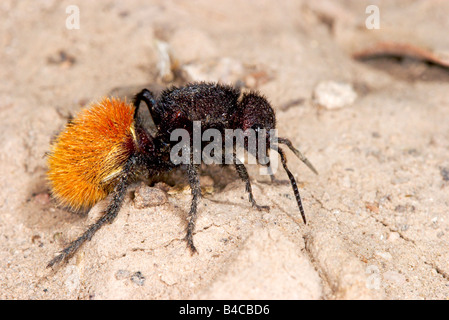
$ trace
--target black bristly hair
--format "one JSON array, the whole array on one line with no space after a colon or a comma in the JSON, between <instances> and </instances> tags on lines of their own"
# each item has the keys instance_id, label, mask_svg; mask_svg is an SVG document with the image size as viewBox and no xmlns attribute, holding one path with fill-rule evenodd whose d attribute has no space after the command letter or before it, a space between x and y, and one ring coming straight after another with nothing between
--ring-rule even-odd
<instances>
[{"instance_id":1,"label":"black bristly hair","mask_svg":"<svg viewBox=\"0 0 449 320\"><path fill-rule=\"evenodd\" d=\"M193 121L201 121L203 130L213 128L221 130L223 135L225 129L240 129L244 131L248 129L265 129L267 133L267 143L269 139L269 129L275 129L276 120L274 111L268 101L257 92L241 93L239 88L221 84L200 82L191 84L181 87L173 87L163 91L156 101L150 90L144 89L135 96L135 103L145 102L156 126L158 131L156 139L167 145L171 145L170 136L175 129L182 128L192 130ZM197 213L197 204L201 195L199 185L197 165L190 164L186 166L193 197L188 222L186 240L192 252L197 252L193 242L193 234ZM237 161L234 152L233 157L233 163L240 178L245 182L247 191L251 204L259 210L268 210L269 206L261 206L257 204L252 193L251 183L245 166ZM287 166L287 159L281 148L276 150L280 155L283 167L289 178L304 223L306 223L306 218L298 188L294 177ZM310 162L300 151L293 147L292 143L287 138L278 138L278 143L284 144L317 175L317 171ZM272 182L275 177L271 174ZM247 144L244 148L248 151Z\"/></svg>"},{"instance_id":2,"label":"black bristly hair","mask_svg":"<svg viewBox=\"0 0 449 320\"><path fill-rule=\"evenodd\" d=\"M113 221L121 208L127 189L131 183L137 180L143 171L151 175L167 172L177 166L170 159L171 149L176 142L170 140L171 133L176 129L183 128L192 133L193 121L201 121L203 131L209 128L217 129L224 135L226 129L243 130L253 129L259 134L265 130L267 142L267 151L274 149L279 153L283 167L289 178L299 210L305 224L306 218L295 178L288 168L284 151L269 144L271 129L275 129L275 114L267 99L256 92L241 93L240 88L214 83L194 83L181 87L174 87L167 89L157 98L146 88L134 96L133 106L116 99L107 99L93 105L78 117L73 120L60 135L49 154L49 179L52 184L52 193L64 202L74 206L87 206L105 198L108 193L112 194L112 199L101 217L80 236L49 262L48 268L69 258L105 224ZM192 253L197 252L193 239L193 235L201 192L199 178L199 164L194 163L191 148L190 163L185 164L192 197L185 240ZM268 210L269 206L260 206L255 202L248 173L244 164L239 162L233 148L232 162L241 180L245 181L245 188L252 206L260 210ZM142 101L146 104L157 128L156 137L150 134L137 112ZM316 174L317 172L310 162L285 138L278 138L278 143L285 145ZM77 189L83 189L89 185L87 195ZM119 155L111 154L110 150L120 151ZM91 144L99 147L100 151L92 147ZM248 151L248 145L242 146ZM263 164L270 168L269 163Z\"/></svg>"}]
</instances>

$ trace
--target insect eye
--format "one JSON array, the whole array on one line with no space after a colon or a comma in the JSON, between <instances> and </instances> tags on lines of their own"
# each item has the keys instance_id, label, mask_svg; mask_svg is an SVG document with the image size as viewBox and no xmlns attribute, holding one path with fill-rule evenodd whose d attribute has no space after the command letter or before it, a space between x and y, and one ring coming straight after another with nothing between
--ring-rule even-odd
<instances>
[{"instance_id":1,"label":"insect eye","mask_svg":"<svg viewBox=\"0 0 449 320\"><path fill-rule=\"evenodd\" d=\"M251 128L253 130L257 133L259 133L262 128L263 128L262 125L258 124L254 124Z\"/></svg>"}]
</instances>

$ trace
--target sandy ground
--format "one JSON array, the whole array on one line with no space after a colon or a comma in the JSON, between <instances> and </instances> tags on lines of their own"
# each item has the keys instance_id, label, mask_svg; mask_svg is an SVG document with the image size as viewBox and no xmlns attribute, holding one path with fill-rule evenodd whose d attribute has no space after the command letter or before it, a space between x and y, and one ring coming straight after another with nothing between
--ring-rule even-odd
<instances>
[{"instance_id":1,"label":"sandy ground","mask_svg":"<svg viewBox=\"0 0 449 320\"><path fill-rule=\"evenodd\" d=\"M442 1L341 1L121 1L1 1L0 10L0 299L229 299L447 299L449 295L449 219L447 194L449 189L449 125L448 70L437 63L406 58L410 50L401 51L395 58L353 60L353 53L371 48L380 42L403 43L426 49L444 60L449 56L448 19L449 3ZM191 197L183 179L174 177L177 186L168 188L166 203L151 207L137 206L135 192L131 189L116 220L99 231L66 265L46 270L46 263L98 216L108 201L99 202L86 216L74 214L60 208L50 199L45 179L45 156L51 140L73 114L90 101L111 93L131 95L144 87L164 87L172 80L178 83L196 79L238 83L265 93L276 110L280 136L289 137L313 163L320 173L317 177L289 152L289 165L298 180L309 224L303 225L289 184L273 184L254 167L250 168L256 200L271 207L270 212L260 212L250 207L241 180L229 169L206 170L202 180L204 187L195 237L199 254L191 256L183 239ZM334 100L353 95L344 106L318 105L317 100L333 94L328 82L345 84ZM374 3L380 10L380 29L367 29L365 8ZM80 13L79 29L67 29L67 6L77 5ZM279 170L277 177L285 183L287 176Z\"/></svg>"}]
</instances>

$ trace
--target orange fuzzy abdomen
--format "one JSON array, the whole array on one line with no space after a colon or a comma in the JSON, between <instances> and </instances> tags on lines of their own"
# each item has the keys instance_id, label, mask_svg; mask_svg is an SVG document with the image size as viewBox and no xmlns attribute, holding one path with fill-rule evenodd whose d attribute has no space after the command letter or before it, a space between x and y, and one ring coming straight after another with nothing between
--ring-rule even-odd
<instances>
[{"instance_id":1,"label":"orange fuzzy abdomen","mask_svg":"<svg viewBox=\"0 0 449 320\"><path fill-rule=\"evenodd\" d=\"M76 209L88 208L100 200L105 198L114 186L115 178L119 176L126 162L132 154L135 139L134 126L134 106L125 102L115 99L104 99L100 102L94 104L80 112L66 127L59 135L52 146L48 161L48 178L53 196L63 205Z\"/></svg>"}]
</instances>

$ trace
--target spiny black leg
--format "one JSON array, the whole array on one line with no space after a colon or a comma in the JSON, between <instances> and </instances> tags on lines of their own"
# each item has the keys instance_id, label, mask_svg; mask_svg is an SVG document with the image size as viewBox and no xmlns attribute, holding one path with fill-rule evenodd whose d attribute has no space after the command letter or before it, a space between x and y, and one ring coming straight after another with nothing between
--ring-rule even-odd
<instances>
[{"instance_id":1,"label":"spiny black leg","mask_svg":"<svg viewBox=\"0 0 449 320\"><path fill-rule=\"evenodd\" d=\"M260 210L264 210L269 211L269 206L259 206L256 202L252 193L252 189L251 184L248 173L245 166L237 160L235 149L234 150L232 154L232 163L233 163L240 178L245 182L246 186L246 192L248 193L249 199L253 207L257 208L260 212ZM222 164L226 164L226 156L224 153L222 156Z\"/></svg>"},{"instance_id":2,"label":"spiny black leg","mask_svg":"<svg viewBox=\"0 0 449 320\"><path fill-rule=\"evenodd\" d=\"M113 197L111 202L108 206L103 216L97 221L88 228L82 235L63 250L62 249L61 253L54 258L48 263L47 268L59 263L64 260L70 258L81 246L85 241L90 241L95 232L101 228L104 224L112 222L117 215L123 202L124 197L128 186L128 176L125 172L120 179L113 192Z\"/></svg>"},{"instance_id":3,"label":"spiny black leg","mask_svg":"<svg viewBox=\"0 0 449 320\"><path fill-rule=\"evenodd\" d=\"M294 193L297 201L298 207L302 216L302 218L304 222L305 225L306 223L306 219L305 214L302 203L298 188L296 182L296 181L293 175L290 171L287 166L287 161L284 153L282 149L278 148L277 150L280 155L282 164L290 180L292 187Z\"/></svg>"},{"instance_id":4,"label":"spiny black leg","mask_svg":"<svg viewBox=\"0 0 449 320\"><path fill-rule=\"evenodd\" d=\"M248 173L245 166L241 163L237 163L234 153L234 164L237 172L239 176L246 184L246 192L248 193L249 197L249 201L251 202L252 206L256 208L260 211L263 210L267 211L269 210L269 206L261 206L257 204L253 196L251 184Z\"/></svg>"},{"instance_id":5,"label":"spiny black leg","mask_svg":"<svg viewBox=\"0 0 449 320\"><path fill-rule=\"evenodd\" d=\"M155 124L158 124L160 119L154 119L155 115L153 111L155 110L153 110L156 105L156 101L154 98L152 93L147 89L143 89L142 91L135 95L133 103L136 109L134 116L135 120L136 119L138 112L139 106L142 100L146 104Z\"/></svg>"},{"instance_id":6,"label":"spiny black leg","mask_svg":"<svg viewBox=\"0 0 449 320\"><path fill-rule=\"evenodd\" d=\"M263 165L263 166L267 167L267 171L270 177L271 183L274 184L283 184L283 181L276 179L276 178L274 174L271 165L271 163L268 159L268 163Z\"/></svg>"},{"instance_id":7,"label":"spiny black leg","mask_svg":"<svg viewBox=\"0 0 449 320\"><path fill-rule=\"evenodd\" d=\"M289 139L285 138L278 138L278 141L279 143L287 145L288 148L304 163L316 174L318 174L317 170L314 167L311 163L299 150L294 147Z\"/></svg>"},{"instance_id":8,"label":"spiny black leg","mask_svg":"<svg viewBox=\"0 0 449 320\"><path fill-rule=\"evenodd\" d=\"M201 196L201 193L198 170L199 172L199 165L193 164L187 164L187 171L189 182L191 188L192 198L191 208L189 214L189 223L188 221L186 240L189 247L192 253L197 252L193 242L193 233L195 226L197 215L197 207L199 200Z\"/></svg>"}]
</instances>

